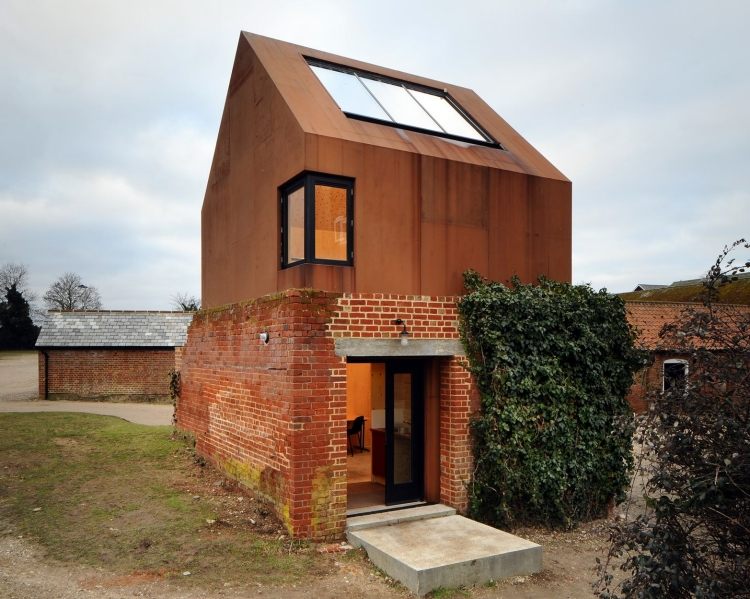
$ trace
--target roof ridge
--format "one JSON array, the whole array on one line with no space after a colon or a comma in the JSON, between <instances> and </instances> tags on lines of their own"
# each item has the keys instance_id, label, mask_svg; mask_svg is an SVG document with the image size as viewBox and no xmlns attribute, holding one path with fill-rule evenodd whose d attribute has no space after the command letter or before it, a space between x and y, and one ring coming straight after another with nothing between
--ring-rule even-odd
<instances>
[{"instance_id":1,"label":"roof ridge","mask_svg":"<svg viewBox=\"0 0 750 599\"><path fill-rule=\"evenodd\" d=\"M625 304L651 304L665 306L665 305L706 306L703 302L670 301L647 300L632 299L624 300ZM729 303L719 302L714 302L713 307L737 307L745 309L750 309L750 305L746 304Z\"/></svg>"}]
</instances>

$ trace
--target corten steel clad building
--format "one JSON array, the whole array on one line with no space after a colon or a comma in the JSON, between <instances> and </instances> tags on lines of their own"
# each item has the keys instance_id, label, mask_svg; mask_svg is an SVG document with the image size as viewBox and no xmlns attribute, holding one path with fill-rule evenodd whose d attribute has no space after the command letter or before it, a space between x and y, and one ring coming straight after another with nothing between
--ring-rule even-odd
<instances>
[{"instance_id":1,"label":"corten steel clad building","mask_svg":"<svg viewBox=\"0 0 750 599\"><path fill-rule=\"evenodd\" d=\"M477 405L458 334L456 300L463 291L461 274L470 267L495 280L506 280L516 274L527 283L540 275L567 282L571 276L571 183L471 90L243 32L239 40L202 211L202 309L191 324L183 364L177 425L195 434L197 451L233 477L271 498L293 536L321 539L341 536L347 514L407 502L441 502L464 510L472 462L468 422Z\"/></svg>"}]
</instances>

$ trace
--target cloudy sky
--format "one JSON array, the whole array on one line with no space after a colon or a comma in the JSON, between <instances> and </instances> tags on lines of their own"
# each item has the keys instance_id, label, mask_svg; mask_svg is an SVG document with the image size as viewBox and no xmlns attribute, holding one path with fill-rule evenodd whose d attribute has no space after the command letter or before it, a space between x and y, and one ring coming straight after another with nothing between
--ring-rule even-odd
<instances>
[{"instance_id":1,"label":"cloudy sky","mask_svg":"<svg viewBox=\"0 0 750 599\"><path fill-rule=\"evenodd\" d=\"M700 276L724 244L750 233L750 1L732 1L501 1L286 1L2 0L0 7L0 263L21 262L29 267L31 288L40 294L64 271L74 271L100 290L105 308L167 309L175 292L200 292L200 209L238 35L245 30L472 88L574 182L574 281L623 292L640 282L659 283Z\"/></svg>"}]
</instances>

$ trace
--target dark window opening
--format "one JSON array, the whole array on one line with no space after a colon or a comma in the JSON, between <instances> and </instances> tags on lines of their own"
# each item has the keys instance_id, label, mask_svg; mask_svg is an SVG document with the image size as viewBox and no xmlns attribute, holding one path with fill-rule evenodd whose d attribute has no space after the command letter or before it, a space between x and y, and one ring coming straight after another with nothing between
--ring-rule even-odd
<instances>
[{"instance_id":1,"label":"dark window opening","mask_svg":"<svg viewBox=\"0 0 750 599\"><path fill-rule=\"evenodd\" d=\"M346 116L472 143L502 148L446 91L383 76L315 59L306 59L312 70Z\"/></svg>"},{"instance_id":2,"label":"dark window opening","mask_svg":"<svg viewBox=\"0 0 750 599\"><path fill-rule=\"evenodd\" d=\"M671 390L685 390L687 382L687 362L683 360L669 360L664 362L663 367L663 389L666 393Z\"/></svg>"},{"instance_id":3,"label":"dark window opening","mask_svg":"<svg viewBox=\"0 0 750 599\"><path fill-rule=\"evenodd\" d=\"M281 187L281 266L284 268L303 263L315 263L339 265L351 265L353 261L353 179L310 173L306 173Z\"/></svg>"}]
</instances>

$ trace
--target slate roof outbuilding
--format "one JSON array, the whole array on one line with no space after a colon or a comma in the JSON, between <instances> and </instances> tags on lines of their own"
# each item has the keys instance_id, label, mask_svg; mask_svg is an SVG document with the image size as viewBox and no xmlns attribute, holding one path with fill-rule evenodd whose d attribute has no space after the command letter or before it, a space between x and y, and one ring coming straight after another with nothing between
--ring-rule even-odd
<instances>
[{"instance_id":1,"label":"slate roof outbuilding","mask_svg":"<svg viewBox=\"0 0 750 599\"><path fill-rule=\"evenodd\" d=\"M187 329L193 317L193 312L147 311L49 311L36 343L37 348L70 347L177 347L185 345L187 338Z\"/></svg>"}]
</instances>

